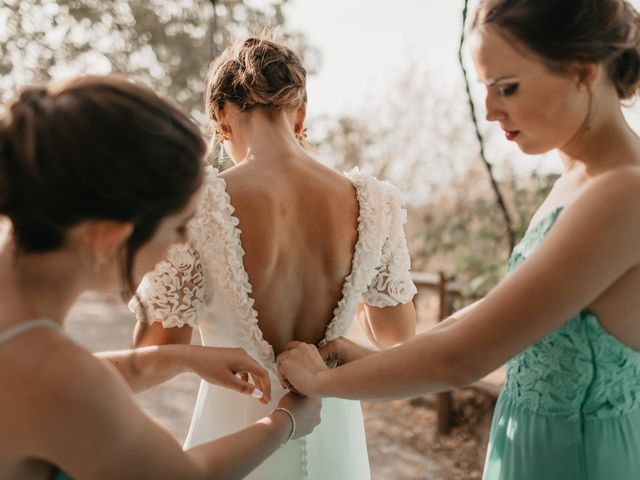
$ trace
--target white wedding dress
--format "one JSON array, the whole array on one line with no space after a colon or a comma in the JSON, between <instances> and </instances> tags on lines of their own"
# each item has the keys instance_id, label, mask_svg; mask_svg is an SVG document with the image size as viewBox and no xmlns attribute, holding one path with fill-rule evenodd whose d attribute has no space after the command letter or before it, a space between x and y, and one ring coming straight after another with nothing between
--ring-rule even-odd
<instances>
[{"instance_id":1,"label":"white wedding dress","mask_svg":"<svg viewBox=\"0 0 640 480\"><path fill-rule=\"evenodd\" d=\"M194 218L190 223L190 243L171 248L167 261L163 261L142 282L137 293L148 311L145 317L137 300L132 300L130 307L142 321L146 318L161 321L165 327L190 325L199 327L203 345L223 347L242 347L271 373L272 403L265 406L253 398L202 381L185 447L186 449L240 430L272 412L284 391L278 379L273 347L263 337L251 296L252 288L243 265L244 251L240 241L240 231L223 179L211 168L207 173L201 201ZM403 226L407 218L397 189L390 184L362 174L357 169L345 174L355 186L359 205L358 236L352 261L352 271L345 279L340 300L333 311L333 318L328 325L323 343L346 334L354 318L358 303L363 300L370 306L387 307L410 302L416 291L410 277L410 263ZM330 398L323 401L320 424L309 436L287 443L246 478L255 480L366 480L370 478L366 441L360 402Z\"/></svg>"}]
</instances>

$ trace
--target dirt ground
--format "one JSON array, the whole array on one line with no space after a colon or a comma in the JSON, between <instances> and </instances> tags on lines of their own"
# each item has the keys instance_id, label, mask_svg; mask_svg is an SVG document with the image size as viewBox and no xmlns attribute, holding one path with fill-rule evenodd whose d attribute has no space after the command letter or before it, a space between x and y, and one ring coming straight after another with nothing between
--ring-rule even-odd
<instances>
[{"instance_id":1,"label":"dirt ground","mask_svg":"<svg viewBox=\"0 0 640 480\"><path fill-rule=\"evenodd\" d=\"M387 402L363 402L368 445L373 480L410 480L419 479L442 480L476 480L481 478L486 443L494 402L493 398L471 390L462 390L453 394L453 428L450 434L443 436L437 435L437 419L434 396ZM71 312L65 327L73 338L93 351L128 348L134 321L130 313L118 299L91 294L83 296ZM161 386L136 396L140 404L182 443L186 435L197 391L198 378L191 374L184 374Z\"/></svg>"}]
</instances>

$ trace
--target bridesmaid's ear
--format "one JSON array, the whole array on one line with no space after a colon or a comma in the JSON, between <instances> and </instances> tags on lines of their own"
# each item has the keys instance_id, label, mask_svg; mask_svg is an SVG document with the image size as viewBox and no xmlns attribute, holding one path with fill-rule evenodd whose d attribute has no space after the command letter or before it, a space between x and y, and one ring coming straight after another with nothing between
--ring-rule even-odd
<instances>
[{"instance_id":1,"label":"bridesmaid's ear","mask_svg":"<svg viewBox=\"0 0 640 480\"><path fill-rule=\"evenodd\" d=\"M111 260L115 258L116 253L133 233L134 228L133 223L113 220L90 220L70 228L67 234L67 242L75 248L79 250L87 257L94 260L94 267L103 267L106 260Z\"/></svg>"},{"instance_id":2,"label":"bridesmaid's ear","mask_svg":"<svg viewBox=\"0 0 640 480\"><path fill-rule=\"evenodd\" d=\"M602 72L602 66L594 63L580 62L576 67L579 88L588 87L589 89L593 88L601 76Z\"/></svg>"}]
</instances>

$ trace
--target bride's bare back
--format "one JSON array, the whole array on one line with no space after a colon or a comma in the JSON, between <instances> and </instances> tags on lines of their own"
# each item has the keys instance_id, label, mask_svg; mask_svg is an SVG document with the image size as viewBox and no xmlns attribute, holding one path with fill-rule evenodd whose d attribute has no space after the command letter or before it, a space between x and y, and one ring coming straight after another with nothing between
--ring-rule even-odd
<instances>
[{"instance_id":1,"label":"bride's bare back","mask_svg":"<svg viewBox=\"0 0 640 480\"><path fill-rule=\"evenodd\" d=\"M133 310L149 312L150 327L138 322L136 345L189 342L192 326L205 319L204 341L239 343L274 367L275 357L293 339L317 344L326 337L344 335L357 309L357 302L371 290L366 311L365 330L379 346L392 345L415 333L415 311L411 302L415 289L409 275L410 264L403 231L404 215L397 190L373 180L376 200L366 219L371 231L359 241L360 194L352 180L316 162L300 144L306 112L305 70L296 54L286 47L270 41L252 39L235 50L230 48L212 67L207 88L207 110L218 139L236 164L206 187L214 197L202 200L205 209L221 212L192 230L191 250L178 255L195 269L202 260L203 278L184 278L171 260L157 268L156 275L139 291L149 308L143 310L134 301ZM212 321L217 316L226 316L230 304L237 321L229 326L230 331L242 323L242 334L217 338L224 328ZM361 243L367 243L365 261L351 278L354 256ZM221 307L212 300L215 290L227 299ZM345 279L358 277L358 285L345 286ZM235 218L229 218L227 195ZM220 256L217 249L229 249ZM342 302L344 292L349 298Z\"/></svg>"},{"instance_id":2,"label":"bride's bare back","mask_svg":"<svg viewBox=\"0 0 640 480\"><path fill-rule=\"evenodd\" d=\"M317 162L303 153L297 153L285 159L245 161L222 174L241 230L241 242L245 252L244 265L253 289L251 295L255 302L254 307L258 314L258 322L265 338L274 348L276 354L280 353L288 342L294 339L316 344L322 339L341 295L345 279L351 271L354 249L358 238L357 223L359 209L355 188L350 180Z\"/></svg>"}]
</instances>

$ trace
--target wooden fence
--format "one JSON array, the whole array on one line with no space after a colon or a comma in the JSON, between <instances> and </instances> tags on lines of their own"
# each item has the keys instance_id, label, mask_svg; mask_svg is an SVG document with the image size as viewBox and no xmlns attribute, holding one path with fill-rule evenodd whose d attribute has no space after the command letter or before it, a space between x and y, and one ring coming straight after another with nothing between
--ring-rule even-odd
<instances>
[{"instance_id":1,"label":"wooden fence","mask_svg":"<svg viewBox=\"0 0 640 480\"><path fill-rule=\"evenodd\" d=\"M454 312L454 300L462 296L462 291L459 285L447 278L443 272L434 273L428 272L412 272L412 279L419 291L424 288L438 293L439 303L437 320L441 321L449 317ZM448 434L452 426L452 391L436 394L436 405L438 421L438 434ZM484 392L492 396L497 397L504 381L504 375L502 367L468 387Z\"/></svg>"}]
</instances>

